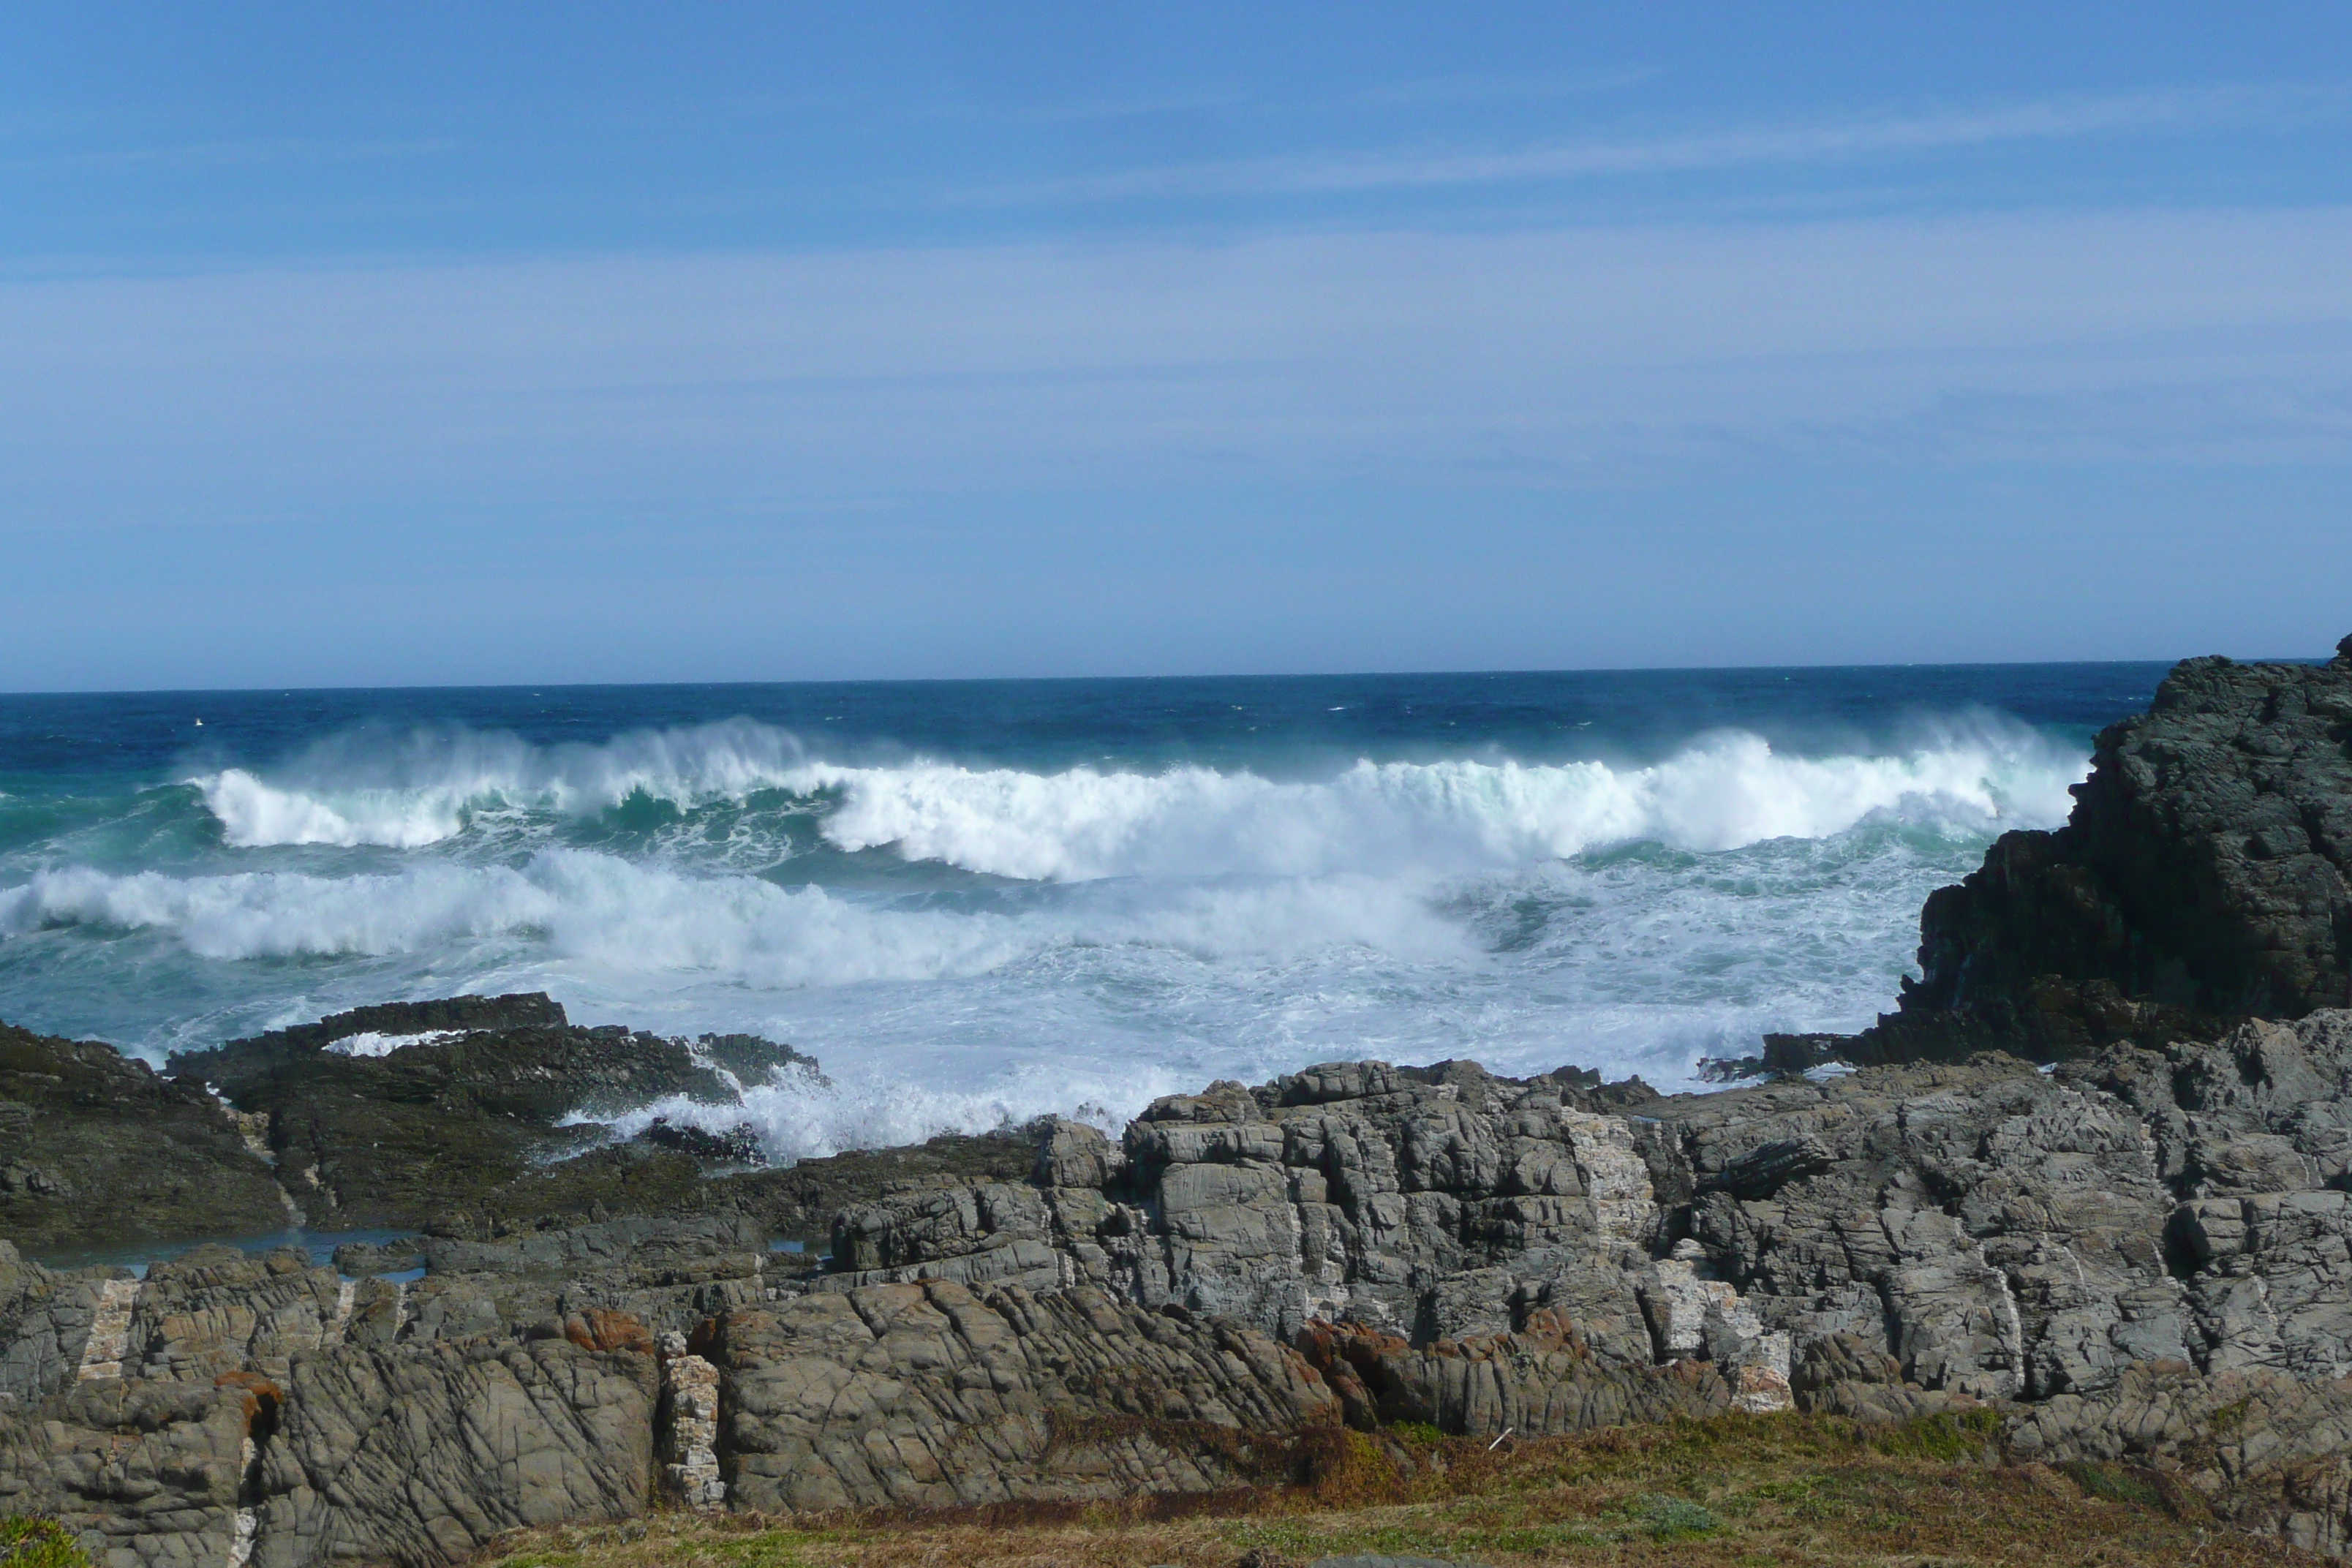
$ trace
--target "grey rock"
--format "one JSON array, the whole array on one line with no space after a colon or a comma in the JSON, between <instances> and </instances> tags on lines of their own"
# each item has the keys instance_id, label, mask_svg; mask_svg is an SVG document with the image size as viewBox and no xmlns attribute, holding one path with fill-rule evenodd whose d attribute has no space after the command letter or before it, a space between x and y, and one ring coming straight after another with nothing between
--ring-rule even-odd
<instances>
[{"instance_id":1,"label":"grey rock","mask_svg":"<svg viewBox=\"0 0 2352 1568\"><path fill-rule=\"evenodd\" d=\"M2352 1389L2337 1383L2314 1383L2257 1369L2203 1375L2179 1363L2140 1365L2095 1395L2063 1395L2020 1410L2009 1419L2005 1447L2020 1459L2087 1458L2136 1464L2160 1470L2202 1500L2221 1519L2241 1529L2277 1537L2307 1550L2342 1557L2352 1548Z\"/></svg>"},{"instance_id":2,"label":"grey rock","mask_svg":"<svg viewBox=\"0 0 2352 1568\"><path fill-rule=\"evenodd\" d=\"M1298 1352L1251 1327L1168 1316L1085 1286L1037 1294L1013 1285L977 1292L948 1280L818 1293L726 1316L705 1352L722 1373L721 1453L731 1505L766 1511L884 1504L939 1506L1025 1498L1096 1499L1154 1490L1205 1490L1244 1479L1241 1451L1252 1440L1337 1418L1337 1400Z\"/></svg>"},{"instance_id":3,"label":"grey rock","mask_svg":"<svg viewBox=\"0 0 2352 1568\"><path fill-rule=\"evenodd\" d=\"M1355 1062L1158 1102L1117 1144L1071 1122L1039 1125L1021 1178L931 1170L835 1215L834 1265L767 1252L758 1219L729 1209L421 1239L422 1279L350 1279L299 1256L200 1248L131 1281L119 1271L57 1272L0 1254L1 1412L14 1502L70 1513L120 1567L212 1557L246 1533L256 1563L301 1568L355 1552L425 1567L458 1561L517 1523L616 1518L647 1507L654 1477L690 1508L922 1506L1218 1488L1279 1472L1291 1445L1333 1425L1426 1420L1452 1433L1540 1435L1728 1410L1805 1407L1877 1422L1994 1405L2020 1454L2205 1462L2150 1414L2152 1398L2223 1422L2264 1413L2228 1471L2244 1525L2342 1550L2352 1489L2328 1479L2346 1416L2333 1382L2352 1333L2352 1199L2339 1187L2352 1016L2326 1012L2200 1044L2116 1047L2050 1074L1998 1055L1668 1098L1564 1074L1512 1081L1458 1061L1423 1070ZM152 1448L152 1465L100 1475L89 1455Z\"/></svg>"},{"instance_id":4,"label":"grey rock","mask_svg":"<svg viewBox=\"0 0 2352 1568\"><path fill-rule=\"evenodd\" d=\"M647 1503L658 1373L648 1353L587 1350L562 1339L514 1341L489 1338L397 1348L341 1348L298 1361L285 1387L283 1415L258 1470L255 1563L264 1568L303 1568L346 1555L420 1566L462 1561L506 1529L572 1521L607 1521L641 1513Z\"/></svg>"},{"instance_id":5,"label":"grey rock","mask_svg":"<svg viewBox=\"0 0 2352 1568\"><path fill-rule=\"evenodd\" d=\"M0 1512L49 1514L76 1532L98 1568L209 1568L227 1562L237 1534L246 1453L257 1404L246 1390L210 1384L104 1379L72 1385L40 1406L41 1420L0 1415Z\"/></svg>"}]
</instances>

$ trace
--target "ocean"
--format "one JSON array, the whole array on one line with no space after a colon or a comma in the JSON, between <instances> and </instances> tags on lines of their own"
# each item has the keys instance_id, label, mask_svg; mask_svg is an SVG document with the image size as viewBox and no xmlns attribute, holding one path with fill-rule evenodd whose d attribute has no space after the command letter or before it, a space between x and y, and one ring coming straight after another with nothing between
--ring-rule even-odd
<instances>
[{"instance_id":1,"label":"ocean","mask_svg":"<svg viewBox=\"0 0 2352 1568\"><path fill-rule=\"evenodd\" d=\"M371 1002L477 992L548 990L582 1023L766 1034L820 1058L827 1080L754 1090L750 1113L780 1159L1060 1112L1114 1125L1158 1096L1355 1056L1418 1063L1464 1057L1516 1075L1572 1064L1682 1089L1703 1057L1751 1054L1764 1030L1854 1029L1893 1005L1926 893L1970 871L1999 832L2063 822L2098 727L2145 707L2164 665L2061 665L939 682L0 696L0 1018L44 1032L105 1039L147 1059Z\"/></svg>"}]
</instances>

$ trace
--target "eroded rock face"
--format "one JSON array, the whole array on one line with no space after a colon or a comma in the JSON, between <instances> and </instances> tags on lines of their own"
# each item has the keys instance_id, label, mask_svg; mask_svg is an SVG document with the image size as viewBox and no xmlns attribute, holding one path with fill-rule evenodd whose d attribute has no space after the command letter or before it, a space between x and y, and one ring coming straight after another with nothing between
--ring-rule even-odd
<instances>
[{"instance_id":1,"label":"eroded rock face","mask_svg":"<svg viewBox=\"0 0 2352 1568\"><path fill-rule=\"evenodd\" d=\"M489 1334L414 1345L343 1346L299 1360L283 1387L281 1413L254 1481L257 1519L252 1561L263 1568L304 1568L344 1555L418 1565L462 1561L500 1531L522 1525L625 1518L645 1510L651 1471L656 1377L652 1356L638 1351L598 1351L556 1337L518 1342Z\"/></svg>"},{"instance_id":2,"label":"eroded rock face","mask_svg":"<svg viewBox=\"0 0 2352 1568\"><path fill-rule=\"evenodd\" d=\"M240 1563L300 1568L349 1558L435 1568L466 1559L500 1531L526 1524L625 1518L646 1509L656 1468L657 1413L678 1383L660 1367L656 1332L680 1334L770 1293L769 1255L739 1218L616 1222L487 1246L437 1238L425 1244L431 1273L415 1281L347 1278L290 1248L256 1258L221 1247L197 1248L136 1279L121 1269L47 1270L0 1247L0 1509L56 1513L111 1568Z\"/></svg>"},{"instance_id":3,"label":"eroded rock face","mask_svg":"<svg viewBox=\"0 0 2352 1568\"><path fill-rule=\"evenodd\" d=\"M2352 1011L2246 1025L2219 1042L2116 1047L2049 1070L2001 1055L1665 1098L1566 1073L1511 1081L1461 1062L1423 1069L1351 1062L1159 1101L1117 1142L1074 1121L1034 1128L1025 1173L937 1170L836 1215L833 1259L771 1253L757 1217L725 1209L348 1248L337 1261L352 1273L422 1262L422 1279L352 1278L289 1249L258 1258L206 1247L150 1270L52 1271L0 1253L0 1506L60 1512L116 1567L227 1560L301 1568L354 1556L438 1568L515 1524L627 1516L663 1492L682 1506L770 1510L1093 1498L1263 1480L1339 1426L1424 1420L1454 1432L1532 1436L1679 1415L1804 1407L1875 1420L1990 1407L2017 1457L2117 1458L2166 1470L2228 1520L2335 1552L2351 1544Z\"/></svg>"},{"instance_id":4,"label":"eroded rock face","mask_svg":"<svg viewBox=\"0 0 2352 1568\"><path fill-rule=\"evenodd\" d=\"M1738 1369L1684 1358L1656 1367L1596 1352L1571 1323L1551 1309L1538 1308L1519 1330L1419 1344L1357 1324L1311 1323L1299 1336L1300 1349L1337 1394L1344 1418L1362 1429L1394 1421L1427 1422L1447 1431L1538 1436L1670 1417L1717 1415L1742 1405L1743 1386Z\"/></svg>"},{"instance_id":5,"label":"eroded rock face","mask_svg":"<svg viewBox=\"0 0 2352 1568\"><path fill-rule=\"evenodd\" d=\"M1377 1062L1326 1065L1252 1090L1230 1082L1155 1103L1115 1147L1088 1127L1059 1122L1047 1129L1036 1182L913 1193L845 1211L835 1225L834 1258L856 1271L844 1283L923 1279L1020 1282L1032 1289L1083 1281L1150 1307L1171 1302L1197 1313L1245 1320L1286 1339L1311 1319L1354 1321L1420 1340L1508 1330L1533 1305L1573 1309L1586 1339L1646 1355L1650 1342L1638 1296L1659 1218L1633 1122L1599 1108L1601 1092L1556 1077L1519 1082L1494 1078L1470 1063L1405 1070Z\"/></svg>"},{"instance_id":6,"label":"eroded rock face","mask_svg":"<svg viewBox=\"0 0 2352 1568\"><path fill-rule=\"evenodd\" d=\"M108 1568L190 1568L227 1563L240 1531L247 1442L257 1403L247 1390L200 1381L162 1383L110 1378L78 1383L40 1406L41 1421L0 1416L0 1511L51 1515L79 1533L94 1563Z\"/></svg>"},{"instance_id":7,"label":"eroded rock face","mask_svg":"<svg viewBox=\"0 0 2352 1568\"><path fill-rule=\"evenodd\" d=\"M1301 1356L1254 1326L1150 1310L1085 1285L1034 1293L1015 1284L977 1292L951 1280L814 1292L786 1303L730 1313L715 1327L709 1353L724 1378L720 1442L731 1504L761 1510L886 1504L932 1506L1029 1498L1097 1499L1155 1490L1203 1490L1244 1479L1231 1447L1199 1440L1202 1431L1264 1435L1337 1419L1337 1399Z\"/></svg>"},{"instance_id":8,"label":"eroded rock face","mask_svg":"<svg viewBox=\"0 0 2352 1568\"><path fill-rule=\"evenodd\" d=\"M2352 637L2326 666L2242 664L2217 658L2185 660L2164 680L2148 712L2112 726L2097 737L2094 768L2063 829L2004 835L1976 874L1931 896L1922 915L1921 980L1906 984L1898 1011L1840 1050L1852 1061L1958 1058L1981 1048L2004 1048L2046 1060L2080 1057L2122 1037L2146 1044L2212 1037L2243 1016L2287 1018L2352 1004Z\"/></svg>"},{"instance_id":9,"label":"eroded rock face","mask_svg":"<svg viewBox=\"0 0 2352 1568\"><path fill-rule=\"evenodd\" d=\"M2065 1395L2021 1409L2011 1418L2006 1447L2017 1458L2094 1458L2159 1468L2204 1500L2220 1520L2238 1528L2276 1536L2306 1550L2339 1556L2352 1552L2352 1389L2336 1383L2314 1383L2263 1371L2229 1371L2208 1376L2174 1362L2136 1366L2112 1387L2087 1396Z\"/></svg>"},{"instance_id":10,"label":"eroded rock face","mask_svg":"<svg viewBox=\"0 0 2352 1568\"><path fill-rule=\"evenodd\" d=\"M1339 1063L1248 1090L1233 1084L1158 1103L1116 1144L1071 1123L1045 1130L1035 1180L909 1193L842 1214L835 1256L856 1268L814 1285L855 1291L891 1279L1073 1291L1246 1322L1300 1349L1352 1423L1426 1419L1455 1431L1537 1433L1714 1409L1805 1406L1883 1420L1980 1404L2077 1414L2012 1418L2030 1442L2097 1456L2146 1426L2134 1402L2154 1376L2199 1402L2228 1376L2318 1389L2352 1371L2352 1013L2327 1010L2291 1024L2252 1022L2217 1044L2116 1047L2051 1072L2005 1055L1790 1080L1705 1096L1603 1098L1558 1077L1514 1083L1459 1064L1420 1071ZM2330 1398L2279 1399L2279 1412L2229 1479L2247 1522L2342 1550L2348 1490L2308 1494L2338 1437Z\"/></svg>"}]
</instances>

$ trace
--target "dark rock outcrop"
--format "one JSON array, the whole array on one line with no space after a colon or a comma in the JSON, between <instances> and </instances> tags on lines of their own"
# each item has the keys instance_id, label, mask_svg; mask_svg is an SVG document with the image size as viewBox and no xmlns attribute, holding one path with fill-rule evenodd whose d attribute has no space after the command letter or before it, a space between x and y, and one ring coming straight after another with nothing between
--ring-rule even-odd
<instances>
[{"instance_id":1,"label":"dark rock outcrop","mask_svg":"<svg viewBox=\"0 0 2352 1568\"><path fill-rule=\"evenodd\" d=\"M173 1057L167 1067L176 1079L210 1085L242 1113L258 1119L282 1183L314 1226L421 1226L465 1213L522 1215L585 1211L598 1204L655 1209L685 1204L709 1167L745 1163L741 1141L671 1136L584 1162L570 1160L606 1142L602 1121L674 1097L712 1105L739 1104L742 1090L785 1072L814 1072L816 1063L788 1047L743 1035L675 1040L616 1026L574 1027L543 994L394 1005L360 1009L312 1024Z\"/></svg>"},{"instance_id":2,"label":"dark rock outcrop","mask_svg":"<svg viewBox=\"0 0 2352 1568\"><path fill-rule=\"evenodd\" d=\"M289 1216L269 1167L248 1149L229 1112L197 1085L173 1081L100 1044L52 1038L0 1024L0 1235L30 1250L213 1234L256 1234L281 1228Z\"/></svg>"},{"instance_id":3,"label":"dark rock outcrop","mask_svg":"<svg viewBox=\"0 0 2352 1568\"><path fill-rule=\"evenodd\" d=\"M2011 832L1994 845L1979 872L1931 896L1922 914L1921 979L1906 984L1898 1010L1838 1052L1853 1062L1961 1058L1979 1048L2005 1048L2049 1061L2082 1056L2123 1037L2148 1044L2215 1037L2245 1016L2289 1018L2352 1003L2352 637L2326 665L2241 664L2215 657L2183 661L2162 682L2149 711L2103 731L2068 825L2053 832Z\"/></svg>"}]
</instances>

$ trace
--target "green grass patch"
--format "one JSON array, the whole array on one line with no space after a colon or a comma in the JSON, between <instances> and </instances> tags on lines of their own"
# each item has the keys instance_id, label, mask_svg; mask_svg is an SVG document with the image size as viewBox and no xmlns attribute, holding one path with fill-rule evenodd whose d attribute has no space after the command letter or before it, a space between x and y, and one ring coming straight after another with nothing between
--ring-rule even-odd
<instances>
[{"instance_id":1,"label":"green grass patch","mask_svg":"<svg viewBox=\"0 0 2352 1568\"><path fill-rule=\"evenodd\" d=\"M1722 1530L1722 1521L1715 1511L1696 1502L1668 1494L1644 1492L1626 1505L1624 1510L1640 1530L1658 1541L1695 1540L1712 1535Z\"/></svg>"},{"instance_id":2,"label":"green grass patch","mask_svg":"<svg viewBox=\"0 0 2352 1568\"><path fill-rule=\"evenodd\" d=\"M2126 1467L2090 1460L2074 1460L2057 1467L2088 1495L2136 1507L2169 1511L2168 1500L2158 1487Z\"/></svg>"},{"instance_id":3,"label":"green grass patch","mask_svg":"<svg viewBox=\"0 0 2352 1568\"><path fill-rule=\"evenodd\" d=\"M55 1520L20 1516L0 1517L0 1568L90 1568L89 1560L74 1535Z\"/></svg>"},{"instance_id":4,"label":"green grass patch","mask_svg":"<svg viewBox=\"0 0 2352 1568\"><path fill-rule=\"evenodd\" d=\"M1866 1440L1872 1448L1889 1457L1924 1460L1937 1463L1956 1463L1974 1458L2000 1436L2003 1425L2000 1414L1989 1407L1958 1413L1943 1413L1917 1417L1869 1434Z\"/></svg>"},{"instance_id":5,"label":"green grass patch","mask_svg":"<svg viewBox=\"0 0 2352 1568\"><path fill-rule=\"evenodd\" d=\"M1784 1504L1801 1502L1818 1494L1824 1485L1824 1478L1816 1474L1796 1477L1764 1480L1752 1486L1747 1494L1752 1498Z\"/></svg>"}]
</instances>

